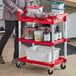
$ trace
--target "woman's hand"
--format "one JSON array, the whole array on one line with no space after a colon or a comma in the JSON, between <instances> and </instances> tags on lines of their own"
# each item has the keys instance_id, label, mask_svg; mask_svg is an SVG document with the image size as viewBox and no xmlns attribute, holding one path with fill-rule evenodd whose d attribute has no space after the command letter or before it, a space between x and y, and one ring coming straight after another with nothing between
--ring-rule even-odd
<instances>
[{"instance_id":1,"label":"woman's hand","mask_svg":"<svg viewBox=\"0 0 76 76\"><path fill-rule=\"evenodd\" d=\"M17 12L20 12L22 14L25 12L21 9L19 8L18 8Z\"/></svg>"}]
</instances>

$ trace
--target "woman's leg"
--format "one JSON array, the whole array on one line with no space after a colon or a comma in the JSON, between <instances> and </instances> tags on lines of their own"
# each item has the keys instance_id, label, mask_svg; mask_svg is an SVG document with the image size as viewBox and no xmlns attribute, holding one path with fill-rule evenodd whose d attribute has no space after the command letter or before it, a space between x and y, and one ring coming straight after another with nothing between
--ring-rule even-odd
<instances>
[{"instance_id":1,"label":"woman's leg","mask_svg":"<svg viewBox=\"0 0 76 76\"><path fill-rule=\"evenodd\" d=\"M2 56L3 49L7 42L13 31L14 26L12 21L5 21L5 32L3 36L0 41L0 64L4 64L5 63Z\"/></svg>"},{"instance_id":2,"label":"woman's leg","mask_svg":"<svg viewBox=\"0 0 76 76\"><path fill-rule=\"evenodd\" d=\"M2 55L2 52L5 45L10 37L12 33L14 28L13 21L5 21L5 32L3 36L0 41L0 55Z\"/></svg>"},{"instance_id":3,"label":"woman's leg","mask_svg":"<svg viewBox=\"0 0 76 76\"><path fill-rule=\"evenodd\" d=\"M16 21L15 28L15 36L14 49L14 59L18 59L19 57L19 48L18 35L18 21Z\"/></svg>"}]
</instances>

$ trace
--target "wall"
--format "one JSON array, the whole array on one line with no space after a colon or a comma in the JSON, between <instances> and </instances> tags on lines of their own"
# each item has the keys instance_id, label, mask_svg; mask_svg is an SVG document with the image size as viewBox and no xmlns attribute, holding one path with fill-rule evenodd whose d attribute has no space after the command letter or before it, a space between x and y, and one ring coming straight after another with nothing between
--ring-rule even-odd
<instances>
[{"instance_id":1,"label":"wall","mask_svg":"<svg viewBox=\"0 0 76 76\"><path fill-rule=\"evenodd\" d=\"M3 4L2 0L0 0L0 5L4 5Z\"/></svg>"},{"instance_id":2,"label":"wall","mask_svg":"<svg viewBox=\"0 0 76 76\"><path fill-rule=\"evenodd\" d=\"M76 38L76 12L69 14L68 19L67 18L68 23L66 24L68 24L67 28L68 38Z\"/></svg>"}]
</instances>

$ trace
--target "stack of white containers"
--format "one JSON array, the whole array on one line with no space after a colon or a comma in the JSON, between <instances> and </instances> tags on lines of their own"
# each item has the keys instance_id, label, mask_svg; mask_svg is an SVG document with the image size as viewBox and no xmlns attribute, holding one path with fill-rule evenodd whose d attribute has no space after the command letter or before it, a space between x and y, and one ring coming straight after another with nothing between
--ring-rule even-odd
<instances>
[{"instance_id":1,"label":"stack of white containers","mask_svg":"<svg viewBox=\"0 0 76 76\"><path fill-rule=\"evenodd\" d=\"M52 2L52 10L51 11L53 16L55 16L59 14L63 14L64 12L64 2ZM55 41L61 39L62 37L62 33L59 28L59 32L55 32L54 39ZM63 17L59 17L59 19L61 18Z\"/></svg>"},{"instance_id":2,"label":"stack of white containers","mask_svg":"<svg viewBox=\"0 0 76 76\"><path fill-rule=\"evenodd\" d=\"M63 14L64 12L64 2L52 2L52 15L54 16L59 14Z\"/></svg>"},{"instance_id":3,"label":"stack of white containers","mask_svg":"<svg viewBox=\"0 0 76 76\"><path fill-rule=\"evenodd\" d=\"M25 9L27 9L27 16L34 17L34 14L38 14L39 12L38 8L39 8L41 12L43 12L43 8L44 7L40 6L37 8L36 6L29 6Z\"/></svg>"},{"instance_id":4,"label":"stack of white containers","mask_svg":"<svg viewBox=\"0 0 76 76\"><path fill-rule=\"evenodd\" d=\"M26 53L27 59L39 61L46 62L51 62L52 60L52 47L47 46L43 46L35 45L37 46L33 46L27 49L26 48ZM55 48L54 56L54 60L58 59L59 58L59 54L60 48Z\"/></svg>"}]
</instances>

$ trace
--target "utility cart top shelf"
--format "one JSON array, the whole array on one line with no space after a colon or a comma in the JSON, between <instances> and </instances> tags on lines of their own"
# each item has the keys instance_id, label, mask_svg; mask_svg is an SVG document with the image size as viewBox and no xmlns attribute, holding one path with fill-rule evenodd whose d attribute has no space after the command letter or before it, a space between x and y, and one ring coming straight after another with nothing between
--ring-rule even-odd
<instances>
[{"instance_id":1,"label":"utility cart top shelf","mask_svg":"<svg viewBox=\"0 0 76 76\"><path fill-rule=\"evenodd\" d=\"M54 16L49 16L48 18L44 19L37 19L39 18L24 16L26 17L21 17L21 15L18 11L18 19L19 21L28 22L40 23L45 24L51 24L51 25L62 22L66 21L66 16L69 14L67 13L61 14ZM26 12L26 11L25 10L25 12Z\"/></svg>"}]
</instances>

